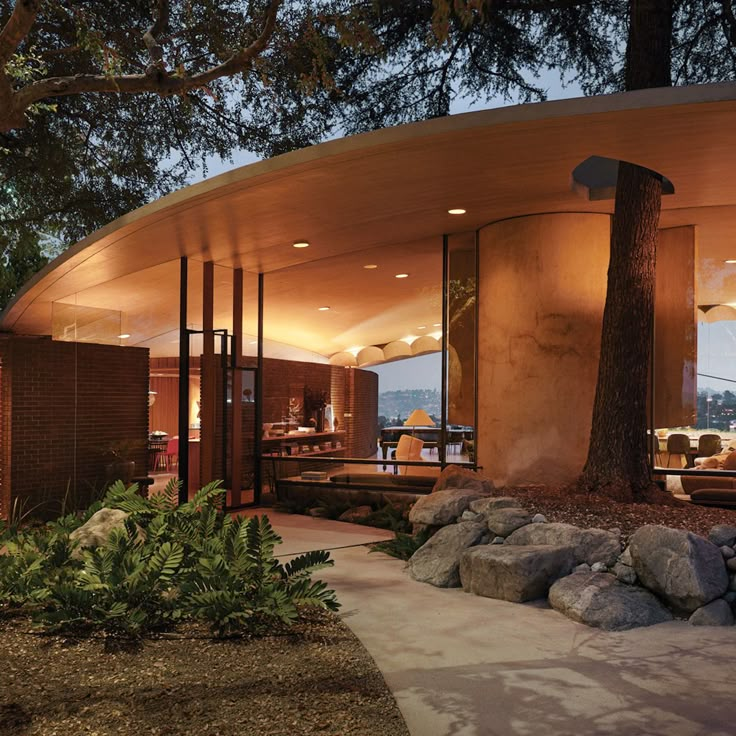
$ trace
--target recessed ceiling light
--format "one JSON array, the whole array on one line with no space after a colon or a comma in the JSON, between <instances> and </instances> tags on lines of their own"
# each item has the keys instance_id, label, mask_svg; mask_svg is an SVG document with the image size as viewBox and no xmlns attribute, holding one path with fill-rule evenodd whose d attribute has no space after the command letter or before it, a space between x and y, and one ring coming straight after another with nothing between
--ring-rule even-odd
<instances>
[{"instance_id":1,"label":"recessed ceiling light","mask_svg":"<svg viewBox=\"0 0 736 736\"><path fill-rule=\"evenodd\" d=\"M326 311L330 310L330 307L328 306L322 306L318 308L318 311Z\"/></svg>"},{"instance_id":2,"label":"recessed ceiling light","mask_svg":"<svg viewBox=\"0 0 736 736\"><path fill-rule=\"evenodd\" d=\"M433 327L440 327L443 325L440 323L435 323L434 322Z\"/></svg>"},{"instance_id":3,"label":"recessed ceiling light","mask_svg":"<svg viewBox=\"0 0 736 736\"><path fill-rule=\"evenodd\" d=\"M424 325L420 325L422 326L418 326L417 329L426 329L426 326Z\"/></svg>"},{"instance_id":4,"label":"recessed ceiling light","mask_svg":"<svg viewBox=\"0 0 736 736\"><path fill-rule=\"evenodd\" d=\"M448 209L448 213L452 215L459 215L466 214L466 210L462 208L451 208L453 209Z\"/></svg>"},{"instance_id":5,"label":"recessed ceiling light","mask_svg":"<svg viewBox=\"0 0 736 736\"><path fill-rule=\"evenodd\" d=\"M375 269L377 268L377 264L367 264L363 266L364 269L368 269L370 270Z\"/></svg>"},{"instance_id":6,"label":"recessed ceiling light","mask_svg":"<svg viewBox=\"0 0 736 736\"><path fill-rule=\"evenodd\" d=\"M400 273L395 275L395 278L400 279L406 278L410 275L407 273Z\"/></svg>"},{"instance_id":7,"label":"recessed ceiling light","mask_svg":"<svg viewBox=\"0 0 736 736\"><path fill-rule=\"evenodd\" d=\"M126 333L118 335L119 340L120 339L126 339L131 337L131 335Z\"/></svg>"},{"instance_id":8,"label":"recessed ceiling light","mask_svg":"<svg viewBox=\"0 0 736 736\"><path fill-rule=\"evenodd\" d=\"M736 259L726 259L724 262L727 264L736 264Z\"/></svg>"},{"instance_id":9,"label":"recessed ceiling light","mask_svg":"<svg viewBox=\"0 0 736 736\"><path fill-rule=\"evenodd\" d=\"M257 341L255 340L251 341L248 343L252 345L254 344L257 344Z\"/></svg>"},{"instance_id":10,"label":"recessed ceiling light","mask_svg":"<svg viewBox=\"0 0 736 736\"><path fill-rule=\"evenodd\" d=\"M304 240L300 240L293 243L293 247L296 248L305 248L309 247L310 243Z\"/></svg>"}]
</instances>

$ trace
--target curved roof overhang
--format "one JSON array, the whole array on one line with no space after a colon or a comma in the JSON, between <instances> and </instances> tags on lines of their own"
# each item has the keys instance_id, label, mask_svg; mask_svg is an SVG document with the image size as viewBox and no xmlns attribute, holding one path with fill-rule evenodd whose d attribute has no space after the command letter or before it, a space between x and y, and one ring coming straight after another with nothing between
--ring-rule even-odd
<instances>
[{"instance_id":1,"label":"curved roof overhang","mask_svg":"<svg viewBox=\"0 0 736 736\"><path fill-rule=\"evenodd\" d=\"M471 230L493 221L540 212L611 212L612 200L589 201L573 191L570 172L591 155L636 162L664 174L674 185L676 193L663 199L662 227L690 224L699 225L700 260L733 257L732 234L736 221L736 84L723 84L647 90L614 95L514 106L435 119L328 142L233 170L176 192L121 217L73 246L31 279L0 316L0 328L18 333L51 334L51 303L76 300L77 295L98 293L111 283L134 285L136 274L166 268L182 256L248 272L283 273L301 264L306 271L335 256L359 264L366 249L403 243L414 256L443 233ZM321 342L317 333L311 339L311 348L325 355L348 347L332 342ZM367 335L364 344L387 342L401 335ZM291 247L293 240L307 238L313 245L301 251ZM453 218L446 209L462 205L468 214ZM162 280L153 278L148 288L160 293ZM176 302L178 284L166 285Z\"/></svg>"}]
</instances>

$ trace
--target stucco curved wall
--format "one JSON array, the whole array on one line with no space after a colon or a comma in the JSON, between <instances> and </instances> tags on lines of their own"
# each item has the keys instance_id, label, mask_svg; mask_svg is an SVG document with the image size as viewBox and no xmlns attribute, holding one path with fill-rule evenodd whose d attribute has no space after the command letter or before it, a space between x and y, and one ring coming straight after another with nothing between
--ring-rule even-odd
<instances>
[{"instance_id":1,"label":"stucco curved wall","mask_svg":"<svg viewBox=\"0 0 736 736\"><path fill-rule=\"evenodd\" d=\"M479 317L478 462L496 483L562 483L573 479L581 471L586 455L596 380L610 241L610 216L595 214L550 214L517 218L495 223L480 230Z\"/></svg>"}]
</instances>

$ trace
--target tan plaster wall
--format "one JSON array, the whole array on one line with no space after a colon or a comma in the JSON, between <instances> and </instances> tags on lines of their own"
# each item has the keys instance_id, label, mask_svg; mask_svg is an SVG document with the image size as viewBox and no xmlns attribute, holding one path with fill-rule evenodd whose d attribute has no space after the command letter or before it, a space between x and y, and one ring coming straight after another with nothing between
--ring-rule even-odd
<instances>
[{"instance_id":1,"label":"tan plaster wall","mask_svg":"<svg viewBox=\"0 0 736 736\"><path fill-rule=\"evenodd\" d=\"M496 483L559 483L572 480L580 471L586 457L598 363L601 323L605 296L610 237L610 216L591 214L550 214L511 219L490 225L480 230L479 321L478 462Z\"/></svg>"}]
</instances>

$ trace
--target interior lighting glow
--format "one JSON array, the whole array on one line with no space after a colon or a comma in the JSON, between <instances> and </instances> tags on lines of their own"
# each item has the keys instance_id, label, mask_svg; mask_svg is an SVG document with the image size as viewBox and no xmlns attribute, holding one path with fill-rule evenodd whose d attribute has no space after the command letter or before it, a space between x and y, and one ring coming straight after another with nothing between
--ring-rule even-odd
<instances>
[{"instance_id":1,"label":"interior lighting glow","mask_svg":"<svg viewBox=\"0 0 736 736\"><path fill-rule=\"evenodd\" d=\"M395 278L400 279L408 278L409 274L407 273L400 273L395 275Z\"/></svg>"},{"instance_id":2,"label":"interior lighting glow","mask_svg":"<svg viewBox=\"0 0 736 736\"><path fill-rule=\"evenodd\" d=\"M371 270L373 269L377 269L377 264L367 264L362 267L365 269Z\"/></svg>"},{"instance_id":3,"label":"interior lighting glow","mask_svg":"<svg viewBox=\"0 0 736 736\"><path fill-rule=\"evenodd\" d=\"M736 259L726 259L724 262L724 263L729 264L736 264Z\"/></svg>"},{"instance_id":4,"label":"interior lighting glow","mask_svg":"<svg viewBox=\"0 0 736 736\"><path fill-rule=\"evenodd\" d=\"M448 209L448 213L452 215L459 215L466 214L466 210L462 208L450 208L452 209Z\"/></svg>"},{"instance_id":5,"label":"interior lighting glow","mask_svg":"<svg viewBox=\"0 0 736 736\"><path fill-rule=\"evenodd\" d=\"M357 357L357 354L366 346L353 346L355 347L350 347L345 349L345 352L351 353L354 357Z\"/></svg>"},{"instance_id":6,"label":"interior lighting glow","mask_svg":"<svg viewBox=\"0 0 736 736\"><path fill-rule=\"evenodd\" d=\"M433 327L440 327L443 325L440 323L435 323L434 322Z\"/></svg>"},{"instance_id":7,"label":"interior lighting glow","mask_svg":"<svg viewBox=\"0 0 736 736\"><path fill-rule=\"evenodd\" d=\"M118 335L119 340L120 339L127 339L131 337L131 335L126 333Z\"/></svg>"},{"instance_id":8,"label":"interior lighting glow","mask_svg":"<svg viewBox=\"0 0 736 736\"><path fill-rule=\"evenodd\" d=\"M328 306L322 306L318 308L318 311L326 311L330 310L330 307Z\"/></svg>"},{"instance_id":9,"label":"interior lighting glow","mask_svg":"<svg viewBox=\"0 0 736 736\"><path fill-rule=\"evenodd\" d=\"M293 243L293 247L296 248L306 248L310 246L310 243L306 241L302 240Z\"/></svg>"}]
</instances>

